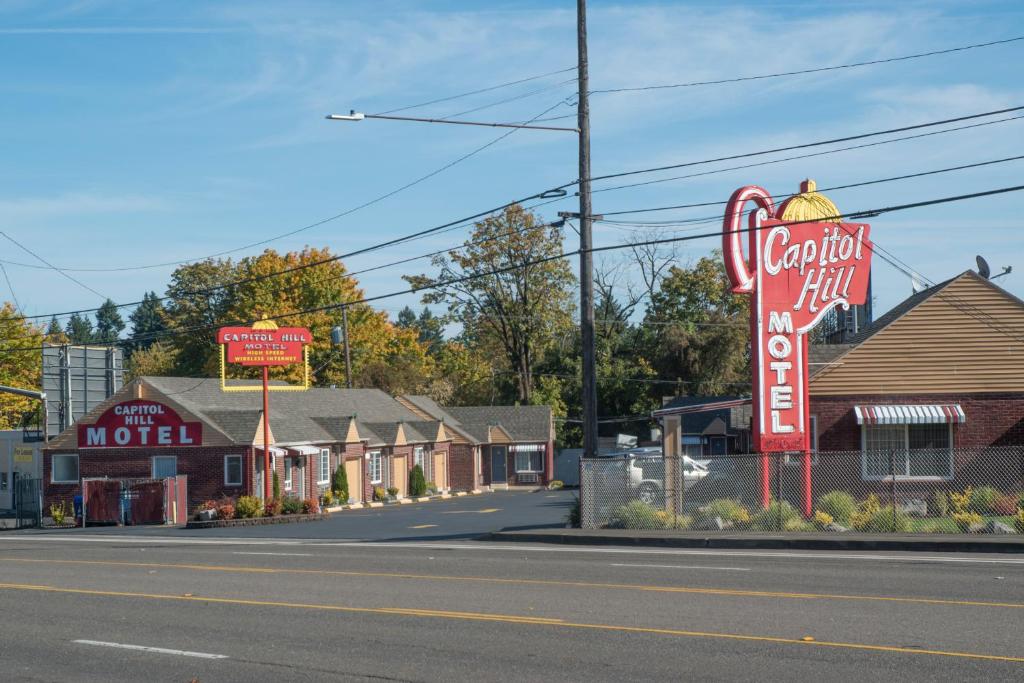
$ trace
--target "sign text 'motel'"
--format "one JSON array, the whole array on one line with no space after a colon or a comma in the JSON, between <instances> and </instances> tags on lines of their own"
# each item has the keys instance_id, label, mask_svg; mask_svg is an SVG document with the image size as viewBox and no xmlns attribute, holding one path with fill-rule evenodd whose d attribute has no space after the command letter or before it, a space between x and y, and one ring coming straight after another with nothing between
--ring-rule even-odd
<instances>
[{"instance_id":1,"label":"sign text 'motel'","mask_svg":"<svg viewBox=\"0 0 1024 683\"><path fill-rule=\"evenodd\" d=\"M78 448L202 446L202 424L198 422L185 422L171 407L152 401L139 399L116 404L103 413L94 424L78 424Z\"/></svg>"},{"instance_id":2,"label":"sign text 'motel'","mask_svg":"<svg viewBox=\"0 0 1024 683\"><path fill-rule=\"evenodd\" d=\"M311 343L311 334L307 328L225 327L218 331L217 343L225 345L227 352L227 362L248 366L256 366L301 364L304 360L303 347Z\"/></svg>"},{"instance_id":3,"label":"sign text 'motel'","mask_svg":"<svg viewBox=\"0 0 1024 683\"><path fill-rule=\"evenodd\" d=\"M867 294L872 247L867 224L839 223L838 209L815 191L811 180L802 187L802 192L776 208L767 191L753 185L736 190L727 206L723 232L723 253L733 292L751 294L751 339L753 382L753 445L756 452L810 451L807 344L806 335L832 308L863 304ZM744 205L750 200L759 208L750 214L748 256L744 256L740 237ZM787 203L802 200L805 210L791 212L799 216L818 214L812 219L787 216Z\"/></svg>"}]
</instances>

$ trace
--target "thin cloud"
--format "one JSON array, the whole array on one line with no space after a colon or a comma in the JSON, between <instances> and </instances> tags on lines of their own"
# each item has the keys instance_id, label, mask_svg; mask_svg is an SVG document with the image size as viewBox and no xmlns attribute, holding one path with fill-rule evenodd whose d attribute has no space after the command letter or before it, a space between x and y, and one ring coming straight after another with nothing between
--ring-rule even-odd
<instances>
[{"instance_id":1,"label":"thin cloud","mask_svg":"<svg viewBox=\"0 0 1024 683\"><path fill-rule=\"evenodd\" d=\"M133 26L98 26L96 27L24 27L0 28L0 34L7 35L122 35L149 34L214 34L238 32L239 28L215 27L182 27L160 26L155 27Z\"/></svg>"}]
</instances>

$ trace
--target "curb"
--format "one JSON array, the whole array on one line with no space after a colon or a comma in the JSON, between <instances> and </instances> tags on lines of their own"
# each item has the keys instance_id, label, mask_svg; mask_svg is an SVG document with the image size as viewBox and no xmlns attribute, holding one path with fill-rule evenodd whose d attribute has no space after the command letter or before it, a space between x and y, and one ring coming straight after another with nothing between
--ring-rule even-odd
<instances>
[{"instance_id":1,"label":"curb","mask_svg":"<svg viewBox=\"0 0 1024 683\"><path fill-rule=\"evenodd\" d=\"M201 521L190 521L185 525L185 529L201 529L231 527L258 526L277 524L286 524L313 521L319 521L327 519L329 515L324 513L304 514L280 515L272 517L260 517L240 519Z\"/></svg>"},{"instance_id":2,"label":"curb","mask_svg":"<svg viewBox=\"0 0 1024 683\"><path fill-rule=\"evenodd\" d=\"M550 533L523 531L487 533L478 539L486 541L539 543L588 546L617 546L708 549L812 550L833 550L983 553L1024 553L1024 540L993 540L942 538L853 538L748 537L705 537L618 535L570 533Z\"/></svg>"}]
</instances>

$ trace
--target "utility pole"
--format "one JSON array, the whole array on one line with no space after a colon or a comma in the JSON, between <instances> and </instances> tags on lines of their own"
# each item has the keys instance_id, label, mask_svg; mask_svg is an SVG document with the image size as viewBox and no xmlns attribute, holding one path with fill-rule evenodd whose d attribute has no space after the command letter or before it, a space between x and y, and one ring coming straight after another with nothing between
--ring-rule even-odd
<instances>
[{"instance_id":1,"label":"utility pole","mask_svg":"<svg viewBox=\"0 0 1024 683\"><path fill-rule=\"evenodd\" d=\"M343 323L343 337L345 361L346 373L346 385L348 389L352 389L352 376L350 354L349 336L347 312L347 305L342 307Z\"/></svg>"},{"instance_id":2,"label":"utility pole","mask_svg":"<svg viewBox=\"0 0 1024 683\"><path fill-rule=\"evenodd\" d=\"M594 311L592 238L592 217L590 174L590 139L588 67L586 19L586 0L577 0L578 84L579 171L580 223L580 308L582 355L582 396L583 458L596 457L598 450L598 435Z\"/></svg>"}]
</instances>

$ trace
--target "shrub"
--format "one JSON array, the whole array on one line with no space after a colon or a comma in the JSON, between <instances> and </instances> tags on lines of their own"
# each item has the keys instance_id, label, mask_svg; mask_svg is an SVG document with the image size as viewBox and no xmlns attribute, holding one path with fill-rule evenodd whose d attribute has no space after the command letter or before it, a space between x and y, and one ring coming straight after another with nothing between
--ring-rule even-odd
<instances>
[{"instance_id":1,"label":"shrub","mask_svg":"<svg viewBox=\"0 0 1024 683\"><path fill-rule=\"evenodd\" d=\"M426 489L427 493L431 495L436 494L439 490L435 482L429 480L426 484Z\"/></svg>"},{"instance_id":2,"label":"shrub","mask_svg":"<svg viewBox=\"0 0 1024 683\"><path fill-rule=\"evenodd\" d=\"M568 525L573 528L580 528L581 524L581 517L580 500L578 496L576 496L570 505L566 520Z\"/></svg>"},{"instance_id":3,"label":"shrub","mask_svg":"<svg viewBox=\"0 0 1024 683\"><path fill-rule=\"evenodd\" d=\"M993 510L995 514L1003 516L1013 516L1018 512L1020 500L1017 495L1003 495L993 504Z\"/></svg>"},{"instance_id":4,"label":"shrub","mask_svg":"<svg viewBox=\"0 0 1024 683\"><path fill-rule=\"evenodd\" d=\"M835 522L833 516L826 512L817 509L814 514L813 523L816 528L822 530Z\"/></svg>"},{"instance_id":5,"label":"shrub","mask_svg":"<svg viewBox=\"0 0 1024 683\"><path fill-rule=\"evenodd\" d=\"M817 505L817 509L826 514L832 517L833 521L843 526L849 527L853 516L857 511L857 504L853 496L844 491L837 490L833 490L821 496L818 500Z\"/></svg>"},{"instance_id":6,"label":"shrub","mask_svg":"<svg viewBox=\"0 0 1024 683\"><path fill-rule=\"evenodd\" d=\"M664 510L659 510L655 512L664 529L686 530L692 526L693 519L688 515L678 515L674 517L668 512Z\"/></svg>"},{"instance_id":7,"label":"shrub","mask_svg":"<svg viewBox=\"0 0 1024 683\"><path fill-rule=\"evenodd\" d=\"M333 476L332 487L332 492L341 504L347 503L349 497L349 486L347 478L347 473L344 467L343 463L339 463Z\"/></svg>"},{"instance_id":8,"label":"shrub","mask_svg":"<svg viewBox=\"0 0 1024 683\"><path fill-rule=\"evenodd\" d=\"M1024 534L1024 508L1018 509L1018 511L1016 516L1014 520L1014 527L1018 533Z\"/></svg>"},{"instance_id":9,"label":"shrub","mask_svg":"<svg viewBox=\"0 0 1024 683\"><path fill-rule=\"evenodd\" d=\"M949 501L945 492L941 491L935 491L932 498L934 511L933 512L938 515L944 517L949 514Z\"/></svg>"},{"instance_id":10,"label":"shrub","mask_svg":"<svg viewBox=\"0 0 1024 683\"><path fill-rule=\"evenodd\" d=\"M378 501L382 501L386 499L387 495L387 491L381 486L375 486L373 489L373 500Z\"/></svg>"},{"instance_id":11,"label":"shrub","mask_svg":"<svg viewBox=\"0 0 1024 683\"><path fill-rule=\"evenodd\" d=\"M982 515L993 514L996 502L1002 497L1002 493L993 487L989 486L980 486L972 492L969 506L969 510Z\"/></svg>"},{"instance_id":12,"label":"shrub","mask_svg":"<svg viewBox=\"0 0 1024 683\"><path fill-rule=\"evenodd\" d=\"M397 497L400 490L396 487L389 487L386 491L387 496L393 497Z\"/></svg>"},{"instance_id":13,"label":"shrub","mask_svg":"<svg viewBox=\"0 0 1024 683\"><path fill-rule=\"evenodd\" d=\"M982 516L976 512L971 511L965 512L956 512L951 515L952 519L961 532L965 533L971 531L971 526L981 524L983 520Z\"/></svg>"},{"instance_id":14,"label":"shrub","mask_svg":"<svg viewBox=\"0 0 1024 683\"><path fill-rule=\"evenodd\" d=\"M874 510L862 523L860 527L855 527L859 531L870 533L907 532L911 530L911 521L908 515L894 510L893 506L889 505Z\"/></svg>"},{"instance_id":15,"label":"shrub","mask_svg":"<svg viewBox=\"0 0 1024 683\"><path fill-rule=\"evenodd\" d=\"M309 498L302 501L301 510L303 514L319 514L321 511L320 502L315 498Z\"/></svg>"},{"instance_id":16,"label":"shrub","mask_svg":"<svg viewBox=\"0 0 1024 683\"><path fill-rule=\"evenodd\" d=\"M293 496L287 496L281 500L282 514L288 515L289 514L297 514L302 512L303 508L303 501Z\"/></svg>"},{"instance_id":17,"label":"shrub","mask_svg":"<svg viewBox=\"0 0 1024 683\"><path fill-rule=\"evenodd\" d=\"M68 513L66 501L62 499L57 503L52 503L50 506L50 514L54 524L57 526L61 526L65 523Z\"/></svg>"},{"instance_id":18,"label":"shrub","mask_svg":"<svg viewBox=\"0 0 1024 683\"><path fill-rule=\"evenodd\" d=\"M224 498L216 503L217 518L223 520L229 520L235 518L236 511L234 499L229 498Z\"/></svg>"},{"instance_id":19,"label":"shrub","mask_svg":"<svg viewBox=\"0 0 1024 683\"><path fill-rule=\"evenodd\" d=\"M798 512L786 501L781 502L773 500L769 505L758 512L751 519L751 525L754 529L762 531L773 531L781 529L787 531L792 531L800 529L803 523Z\"/></svg>"},{"instance_id":20,"label":"shrub","mask_svg":"<svg viewBox=\"0 0 1024 683\"><path fill-rule=\"evenodd\" d=\"M411 470L409 474L409 492L411 496L415 497L424 496L427 490L427 486L421 465L416 464Z\"/></svg>"},{"instance_id":21,"label":"shrub","mask_svg":"<svg viewBox=\"0 0 1024 683\"><path fill-rule=\"evenodd\" d=\"M334 497L332 492L330 489L326 489L322 495L322 507L330 507L334 505Z\"/></svg>"},{"instance_id":22,"label":"shrub","mask_svg":"<svg viewBox=\"0 0 1024 683\"><path fill-rule=\"evenodd\" d=\"M260 499L253 496L240 496L235 505L235 514L237 518L252 518L261 516L264 507Z\"/></svg>"},{"instance_id":23,"label":"shrub","mask_svg":"<svg viewBox=\"0 0 1024 683\"><path fill-rule=\"evenodd\" d=\"M564 482L560 480L552 480L547 487L550 490L559 490L564 488Z\"/></svg>"},{"instance_id":24,"label":"shrub","mask_svg":"<svg viewBox=\"0 0 1024 683\"><path fill-rule=\"evenodd\" d=\"M859 531L863 531L865 527L869 524L874 515L881 510L881 504L876 494L870 493L866 499L859 504L858 509L851 517L850 521L853 528Z\"/></svg>"},{"instance_id":25,"label":"shrub","mask_svg":"<svg viewBox=\"0 0 1024 683\"><path fill-rule=\"evenodd\" d=\"M283 506L282 502L278 499L273 499L265 503L264 510L264 516L271 517L282 514Z\"/></svg>"},{"instance_id":26,"label":"shrub","mask_svg":"<svg viewBox=\"0 0 1024 683\"><path fill-rule=\"evenodd\" d=\"M281 500L281 494L279 477L277 472L275 468L272 474L272 496L274 500Z\"/></svg>"},{"instance_id":27,"label":"shrub","mask_svg":"<svg viewBox=\"0 0 1024 683\"><path fill-rule=\"evenodd\" d=\"M204 502L199 506L198 510L216 510L218 506L218 501L211 499Z\"/></svg>"},{"instance_id":28,"label":"shrub","mask_svg":"<svg viewBox=\"0 0 1024 683\"><path fill-rule=\"evenodd\" d=\"M656 510L641 501L633 501L625 505L616 508L612 515L609 526L628 529L664 529L664 524L659 518Z\"/></svg>"},{"instance_id":29,"label":"shrub","mask_svg":"<svg viewBox=\"0 0 1024 683\"><path fill-rule=\"evenodd\" d=\"M948 495L950 506L950 511L954 513L963 513L968 512L973 495L973 490L971 486L967 486L962 493L954 491L950 491Z\"/></svg>"},{"instance_id":30,"label":"shrub","mask_svg":"<svg viewBox=\"0 0 1024 683\"><path fill-rule=\"evenodd\" d=\"M729 498L721 498L712 501L707 505L699 509L698 511L702 518L710 520L718 518L725 522L730 522L737 526L743 526L748 524L751 519L749 511L737 500Z\"/></svg>"}]
</instances>

